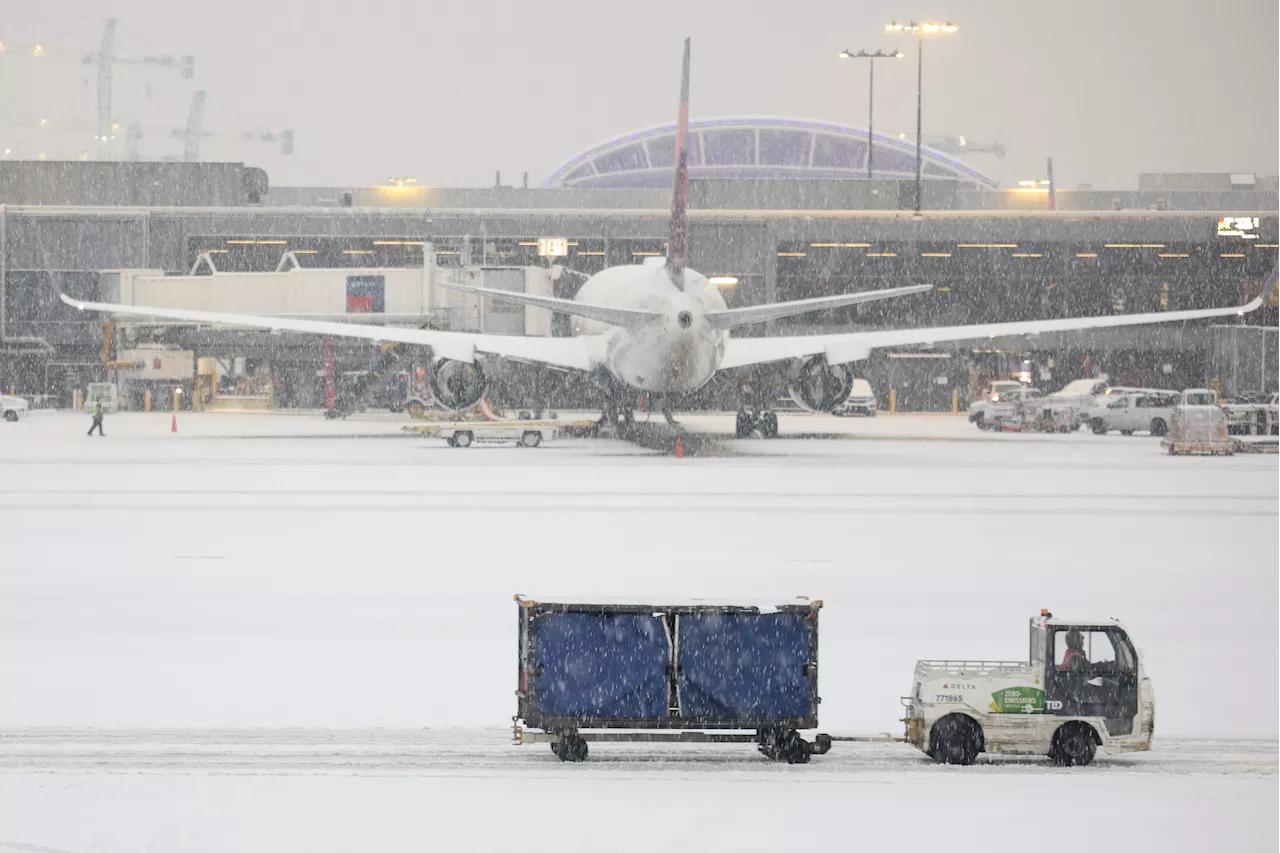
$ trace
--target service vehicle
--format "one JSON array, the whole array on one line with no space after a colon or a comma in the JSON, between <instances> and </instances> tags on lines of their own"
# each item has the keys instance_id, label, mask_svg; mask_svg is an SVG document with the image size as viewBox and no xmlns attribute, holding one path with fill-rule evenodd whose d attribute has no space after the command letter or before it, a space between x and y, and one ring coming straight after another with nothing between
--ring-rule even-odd
<instances>
[{"instance_id":1,"label":"service vehicle","mask_svg":"<svg viewBox=\"0 0 1280 853\"><path fill-rule=\"evenodd\" d=\"M1179 396L1179 405L1196 406L1215 406L1219 405L1219 401L1218 394L1211 389L1197 388L1184 390Z\"/></svg>"},{"instance_id":2,"label":"service vehicle","mask_svg":"<svg viewBox=\"0 0 1280 853\"><path fill-rule=\"evenodd\" d=\"M1037 399L1043 396L1041 391L1037 388L1014 382L993 382L991 391L985 398L971 403L968 412L968 420L980 429L1000 429L996 425L1001 419L1008 420L1014 418L1018 403Z\"/></svg>"},{"instance_id":3,"label":"service vehicle","mask_svg":"<svg viewBox=\"0 0 1280 853\"><path fill-rule=\"evenodd\" d=\"M1180 403L1180 395L1173 391L1155 391L1112 394L1106 395L1103 403L1088 410L1086 418L1091 430L1100 435L1114 430L1130 436L1136 431L1145 431L1154 436L1162 436L1167 433L1174 408Z\"/></svg>"},{"instance_id":4,"label":"service vehicle","mask_svg":"<svg viewBox=\"0 0 1280 853\"><path fill-rule=\"evenodd\" d=\"M1280 395L1274 393L1267 397L1259 396L1250 401L1235 401L1221 405L1226 416L1228 433L1232 435L1248 435L1263 436L1280 434Z\"/></svg>"},{"instance_id":5,"label":"service vehicle","mask_svg":"<svg viewBox=\"0 0 1280 853\"><path fill-rule=\"evenodd\" d=\"M998 401L1003 395L1019 391L1028 386L1024 383L1017 380L997 380L989 382L986 391L979 400L993 400Z\"/></svg>"},{"instance_id":6,"label":"service vehicle","mask_svg":"<svg viewBox=\"0 0 1280 853\"><path fill-rule=\"evenodd\" d=\"M1045 611L1030 620L1030 649L1028 661L921 660L916 665L910 696L903 697L907 741L941 763L971 765L980 753L1047 756L1060 766L1089 765L1100 747L1112 754L1149 750L1154 733L1155 696L1138 650L1125 627L1113 618L1062 620Z\"/></svg>"},{"instance_id":7,"label":"service vehicle","mask_svg":"<svg viewBox=\"0 0 1280 853\"><path fill-rule=\"evenodd\" d=\"M1094 378L1073 380L1061 389L1046 396L1049 399L1066 404L1074 404L1082 409L1086 409L1094 405L1098 398L1107 394L1110 389L1105 379Z\"/></svg>"},{"instance_id":8,"label":"service vehicle","mask_svg":"<svg viewBox=\"0 0 1280 853\"><path fill-rule=\"evenodd\" d=\"M1021 387L1015 390L1006 390L997 395L993 394L990 399L972 404L967 418L980 429L1003 431L1020 431L1066 432L1080 428L1080 408L1072 402L1056 401L1043 395L1039 389L1034 387Z\"/></svg>"},{"instance_id":9,"label":"service vehicle","mask_svg":"<svg viewBox=\"0 0 1280 853\"><path fill-rule=\"evenodd\" d=\"M869 382L865 379L857 378L852 380L850 394L846 401L831 411L835 416L858 415L872 417L876 416L877 403L876 398Z\"/></svg>"},{"instance_id":10,"label":"service vehicle","mask_svg":"<svg viewBox=\"0 0 1280 853\"><path fill-rule=\"evenodd\" d=\"M467 448L477 444L515 444L522 447L534 448L558 439L561 435L562 423L551 421L522 420L518 421L501 421L443 422L432 424L401 427L405 432L415 432L424 436L443 439L451 447Z\"/></svg>"},{"instance_id":11,"label":"service vehicle","mask_svg":"<svg viewBox=\"0 0 1280 853\"><path fill-rule=\"evenodd\" d=\"M84 401L84 411L91 412L95 403L101 402L104 413L111 414L119 412L118 390L115 383L95 382L87 385Z\"/></svg>"},{"instance_id":12,"label":"service vehicle","mask_svg":"<svg viewBox=\"0 0 1280 853\"><path fill-rule=\"evenodd\" d=\"M30 408L27 400L21 397L6 395L0 395L0 417L7 422L15 422L28 416Z\"/></svg>"},{"instance_id":13,"label":"service vehicle","mask_svg":"<svg viewBox=\"0 0 1280 853\"><path fill-rule=\"evenodd\" d=\"M682 602L573 603L537 601L518 595L517 710L512 723L515 744L548 743L559 760L576 763L587 759L589 742L645 741L650 742L754 743L767 758L800 765L829 750L832 738L819 734L810 742L798 732L818 726L818 626L822 602L803 599L781 604L690 601Z\"/></svg>"}]
</instances>

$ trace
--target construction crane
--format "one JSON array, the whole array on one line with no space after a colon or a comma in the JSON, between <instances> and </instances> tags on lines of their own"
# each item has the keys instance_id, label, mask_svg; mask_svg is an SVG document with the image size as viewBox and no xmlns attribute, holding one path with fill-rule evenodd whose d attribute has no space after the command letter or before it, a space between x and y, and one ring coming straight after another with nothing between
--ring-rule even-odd
<instances>
[{"instance_id":1,"label":"construction crane","mask_svg":"<svg viewBox=\"0 0 1280 853\"><path fill-rule=\"evenodd\" d=\"M112 70L114 65L123 64L178 68L182 79L191 79L194 75L194 59L189 54L177 57L168 55L134 58L115 56L114 49L116 18L108 18L105 23L102 39L98 52L86 55L81 62L85 65L96 65L98 81L97 139L99 160L112 160L111 140L112 122L111 112L112 94Z\"/></svg>"},{"instance_id":2,"label":"construction crane","mask_svg":"<svg viewBox=\"0 0 1280 853\"><path fill-rule=\"evenodd\" d=\"M202 90L196 90L193 96L186 127L171 129L171 137L184 139L184 148L183 161L188 162L199 162L199 142L202 138L219 137L237 137L243 140L253 140L273 143L280 142L282 155L291 155L293 151L293 130L229 133L222 133L204 130L203 124L206 93Z\"/></svg>"}]
</instances>

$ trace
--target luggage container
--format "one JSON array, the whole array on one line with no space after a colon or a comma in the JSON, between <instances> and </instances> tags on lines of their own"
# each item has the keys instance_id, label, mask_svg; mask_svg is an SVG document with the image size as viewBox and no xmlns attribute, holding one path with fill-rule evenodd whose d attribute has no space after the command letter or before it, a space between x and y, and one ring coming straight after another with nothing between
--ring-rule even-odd
<instances>
[{"instance_id":1,"label":"luggage container","mask_svg":"<svg viewBox=\"0 0 1280 853\"><path fill-rule=\"evenodd\" d=\"M1213 455L1230 455L1234 454L1235 444L1227 434L1227 418L1221 407L1214 405L1184 405L1174 407L1169 431L1160 444L1172 455L1208 454Z\"/></svg>"},{"instance_id":2,"label":"luggage container","mask_svg":"<svg viewBox=\"0 0 1280 853\"><path fill-rule=\"evenodd\" d=\"M830 749L831 737L819 733L811 744L798 733L818 726L818 630L821 601L798 600L789 604L765 605L698 602L675 604L635 602L622 604L539 602L518 595L518 708L513 720L513 738L516 744L547 743L561 761L585 761L588 741L755 743L766 757L798 764Z\"/></svg>"}]
</instances>

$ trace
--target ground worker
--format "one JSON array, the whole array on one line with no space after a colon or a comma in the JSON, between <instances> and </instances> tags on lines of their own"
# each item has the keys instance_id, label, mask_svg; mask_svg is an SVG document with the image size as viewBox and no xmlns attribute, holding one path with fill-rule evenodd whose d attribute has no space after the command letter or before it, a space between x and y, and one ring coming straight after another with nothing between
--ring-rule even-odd
<instances>
[{"instance_id":1,"label":"ground worker","mask_svg":"<svg viewBox=\"0 0 1280 853\"><path fill-rule=\"evenodd\" d=\"M103 427L103 407L100 400L95 400L92 409L92 423L87 435L92 436L95 428L97 429L100 437L104 436Z\"/></svg>"},{"instance_id":2,"label":"ground worker","mask_svg":"<svg viewBox=\"0 0 1280 853\"><path fill-rule=\"evenodd\" d=\"M1066 632L1066 642L1067 648L1062 662L1058 667L1059 671L1072 672L1082 671L1089 666L1089 660L1083 648L1083 638L1081 632L1073 627Z\"/></svg>"}]
</instances>

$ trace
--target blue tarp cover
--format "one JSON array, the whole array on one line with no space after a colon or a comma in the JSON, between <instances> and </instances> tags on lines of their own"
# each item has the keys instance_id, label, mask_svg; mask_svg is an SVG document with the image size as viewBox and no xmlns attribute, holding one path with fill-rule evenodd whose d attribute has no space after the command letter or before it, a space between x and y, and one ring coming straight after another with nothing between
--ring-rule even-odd
<instances>
[{"instance_id":1,"label":"blue tarp cover","mask_svg":"<svg viewBox=\"0 0 1280 853\"><path fill-rule=\"evenodd\" d=\"M536 619L537 656L543 670L537 678L537 707L543 714L586 717L631 718L651 718L667 716L667 671L669 648L661 620L650 615L601 615L582 613L553 613L540 616Z\"/></svg>"},{"instance_id":2,"label":"blue tarp cover","mask_svg":"<svg viewBox=\"0 0 1280 853\"><path fill-rule=\"evenodd\" d=\"M787 613L748 615L710 613L679 616L680 701L684 717L743 718L768 719L805 716L809 705L809 684L804 665L808 657L808 633L804 615Z\"/></svg>"}]
</instances>

